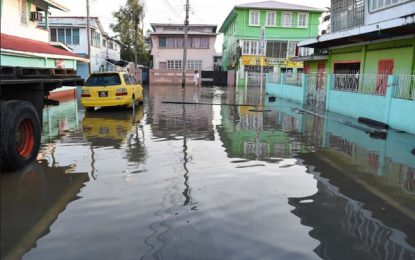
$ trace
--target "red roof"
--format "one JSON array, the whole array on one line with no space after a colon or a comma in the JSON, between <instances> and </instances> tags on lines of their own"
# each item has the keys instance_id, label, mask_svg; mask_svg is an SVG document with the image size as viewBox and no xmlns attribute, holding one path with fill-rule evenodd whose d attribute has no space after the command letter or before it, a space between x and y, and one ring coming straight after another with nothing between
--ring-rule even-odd
<instances>
[{"instance_id":1,"label":"red roof","mask_svg":"<svg viewBox=\"0 0 415 260\"><path fill-rule=\"evenodd\" d=\"M1 33L0 47L3 49L26 52L39 53L49 54L56 55L69 56L78 58L82 58L81 56L65 50L49 45L49 43L45 42L38 41L26 38L19 37L5 34Z\"/></svg>"}]
</instances>

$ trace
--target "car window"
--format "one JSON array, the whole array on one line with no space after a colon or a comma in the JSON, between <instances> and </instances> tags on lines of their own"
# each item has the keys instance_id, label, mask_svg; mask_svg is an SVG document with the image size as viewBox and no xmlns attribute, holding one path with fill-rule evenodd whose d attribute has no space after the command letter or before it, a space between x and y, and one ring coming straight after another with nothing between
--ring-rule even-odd
<instances>
[{"instance_id":1,"label":"car window","mask_svg":"<svg viewBox=\"0 0 415 260\"><path fill-rule=\"evenodd\" d=\"M122 84L120 78L118 74L92 74L87 80L85 84L85 86L109 86Z\"/></svg>"},{"instance_id":2,"label":"car window","mask_svg":"<svg viewBox=\"0 0 415 260\"><path fill-rule=\"evenodd\" d=\"M123 75L124 79L126 85L132 85L133 84L131 80L129 75L125 74Z\"/></svg>"}]
</instances>

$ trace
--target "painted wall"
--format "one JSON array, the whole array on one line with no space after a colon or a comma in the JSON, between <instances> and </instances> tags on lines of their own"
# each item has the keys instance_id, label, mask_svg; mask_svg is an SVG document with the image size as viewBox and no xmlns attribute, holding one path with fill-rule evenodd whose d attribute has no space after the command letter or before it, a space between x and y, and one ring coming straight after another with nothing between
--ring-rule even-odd
<instances>
[{"instance_id":1,"label":"painted wall","mask_svg":"<svg viewBox=\"0 0 415 260\"><path fill-rule=\"evenodd\" d=\"M1 33L12 35L20 37L28 38L39 41L48 42L49 38L47 30L37 28L37 22L33 22L28 19L26 25L21 23L21 0L2 0L1 21ZM36 6L32 1L28 0L26 5L28 17L30 16L30 11L36 11Z\"/></svg>"},{"instance_id":2,"label":"painted wall","mask_svg":"<svg viewBox=\"0 0 415 260\"><path fill-rule=\"evenodd\" d=\"M287 99L301 104L304 104L304 88L302 87L295 86L276 83L267 83L266 86L266 93L271 96L274 96Z\"/></svg>"},{"instance_id":3,"label":"painted wall","mask_svg":"<svg viewBox=\"0 0 415 260\"><path fill-rule=\"evenodd\" d=\"M49 17L50 28L79 28L79 44L67 44L72 50L73 52L82 56L86 56L88 52L88 45L86 25L86 17ZM106 32L104 31L95 18L90 19L90 27L100 33L101 37L100 47L92 46L91 44L91 71L93 72L100 71L102 64L106 70L108 63L104 60L107 58L115 60L120 60L120 52L121 50L119 45L113 41L113 43L118 45L117 51L103 46L102 41Z\"/></svg>"},{"instance_id":4,"label":"painted wall","mask_svg":"<svg viewBox=\"0 0 415 260\"><path fill-rule=\"evenodd\" d=\"M177 48L158 48L159 39L158 35L151 35L152 42L152 46L151 55L153 55L153 65L154 69L159 69L159 62L165 62L168 60L183 60L183 49ZM216 36L209 36L209 48L204 49L200 48L201 49L187 48L187 60L202 60L202 69L207 70L213 70L214 61L214 57L216 53L214 46L215 44Z\"/></svg>"},{"instance_id":5,"label":"painted wall","mask_svg":"<svg viewBox=\"0 0 415 260\"><path fill-rule=\"evenodd\" d=\"M415 111L415 100L406 100L393 97L394 89L394 77L389 75L387 91L385 96L372 95L352 92L333 90L329 83L327 91L327 99L326 108L327 110L356 118L361 117L365 117L388 124L392 128L402 130L415 135L415 121L412 113Z\"/></svg>"},{"instance_id":6,"label":"painted wall","mask_svg":"<svg viewBox=\"0 0 415 260\"><path fill-rule=\"evenodd\" d=\"M56 68L55 59L51 58L33 57L26 57L9 55L2 52L1 57L1 66L15 66L28 67L51 68ZM74 60L64 59L65 68L69 68L76 69L76 61Z\"/></svg>"},{"instance_id":7,"label":"painted wall","mask_svg":"<svg viewBox=\"0 0 415 260\"><path fill-rule=\"evenodd\" d=\"M221 28L224 35L224 42L222 50L223 60L222 66L226 70L232 67L231 66L230 61L233 55L231 46L239 40L247 39L259 40L260 36L261 27L266 24L266 12L271 10L260 10L260 26L249 26L249 9L234 8L232 11L237 16L231 15L230 20L225 20L224 24L227 25ZM298 16L298 11L287 11L293 13L293 27L281 27L282 13L284 11L279 10L275 10L276 14L276 26L271 27L266 25L265 31L266 39L275 40L279 39L289 41L300 41L308 38L312 38L318 35L319 16L320 18L322 12L308 12L308 26L305 28L297 28ZM238 46L241 46L242 42L239 42Z\"/></svg>"},{"instance_id":8,"label":"painted wall","mask_svg":"<svg viewBox=\"0 0 415 260\"><path fill-rule=\"evenodd\" d=\"M334 65L336 62L349 61L354 61L361 62L360 70L362 71L362 74L376 74L377 72L379 60L386 59L392 59L394 62L394 72L398 72L400 71L409 75L414 70L415 62L415 37L404 39L371 43L351 47L335 48L329 49L329 59L330 71L333 72Z\"/></svg>"},{"instance_id":9,"label":"painted wall","mask_svg":"<svg viewBox=\"0 0 415 260\"><path fill-rule=\"evenodd\" d=\"M370 8L365 8L365 25L374 24L379 22L391 20L392 19L414 14L415 6L415 2L412 0L408 0L408 2L401 4L385 9L373 12L368 9Z\"/></svg>"}]
</instances>

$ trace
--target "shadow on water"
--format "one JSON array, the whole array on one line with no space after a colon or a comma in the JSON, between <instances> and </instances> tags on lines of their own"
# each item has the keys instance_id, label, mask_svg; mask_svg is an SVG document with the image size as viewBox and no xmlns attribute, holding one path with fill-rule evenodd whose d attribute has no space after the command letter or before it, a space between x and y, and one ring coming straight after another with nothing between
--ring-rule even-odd
<instances>
[{"instance_id":1,"label":"shadow on water","mask_svg":"<svg viewBox=\"0 0 415 260\"><path fill-rule=\"evenodd\" d=\"M36 246L36 241L49 233L49 228L68 204L81 198L77 195L85 184L89 180L88 173L78 173L72 172L70 167L49 167L46 161L41 161L32 163L25 168L17 172L11 173L6 173L1 175L1 253L2 259L20 259L27 251Z\"/></svg>"}]
</instances>

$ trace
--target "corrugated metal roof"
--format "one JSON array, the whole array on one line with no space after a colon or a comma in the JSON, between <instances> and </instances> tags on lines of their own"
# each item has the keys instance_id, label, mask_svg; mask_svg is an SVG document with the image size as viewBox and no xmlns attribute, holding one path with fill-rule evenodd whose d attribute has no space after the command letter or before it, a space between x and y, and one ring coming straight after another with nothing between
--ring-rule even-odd
<instances>
[{"instance_id":1,"label":"corrugated metal roof","mask_svg":"<svg viewBox=\"0 0 415 260\"><path fill-rule=\"evenodd\" d=\"M30 39L14 36L1 33L0 49L3 49L17 51L35 53L39 53L57 55L68 56L78 58L83 58L78 55L68 51L55 47L51 46L49 43L45 42L37 41Z\"/></svg>"},{"instance_id":2,"label":"corrugated metal roof","mask_svg":"<svg viewBox=\"0 0 415 260\"><path fill-rule=\"evenodd\" d=\"M325 10L317 8L306 6L292 4L273 1L265 1L261 2L256 2L238 5L235 6L235 8L247 8L266 9L287 10L309 11L318 11L322 12Z\"/></svg>"}]
</instances>

